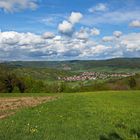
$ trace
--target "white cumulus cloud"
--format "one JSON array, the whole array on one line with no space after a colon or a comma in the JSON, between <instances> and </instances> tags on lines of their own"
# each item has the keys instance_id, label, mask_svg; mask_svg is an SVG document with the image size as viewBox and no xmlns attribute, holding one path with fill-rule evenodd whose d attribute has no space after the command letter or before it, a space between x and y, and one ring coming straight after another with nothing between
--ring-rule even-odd
<instances>
[{"instance_id":1,"label":"white cumulus cloud","mask_svg":"<svg viewBox=\"0 0 140 140\"><path fill-rule=\"evenodd\" d=\"M102 40L94 40L94 38L90 37L90 30L89 28L85 28L83 27L78 31L74 33L72 37L62 36L58 34L56 35L50 32L47 32L42 35L38 35L33 33L28 32L26 33L21 33L13 31L4 32L0 32L0 59L3 60L51 60L72 59L102 59L116 57L124 57L122 56L128 57L133 56L131 57L136 57L140 56L140 33L134 33L124 34L119 37L109 36L105 36L103 42L100 41Z\"/></svg>"},{"instance_id":2,"label":"white cumulus cloud","mask_svg":"<svg viewBox=\"0 0 140 140\"><path fill-rule=\"evenodd\" d=\"M81 28L80 31L76 32L75 33L75 37L79 39L86 40L88 39L90 34L89 33L89 29L87 28Z\"/></svg>"},{"instance_id":3,"label":"white cumulus cloud","mask_svg":"<svg viewBox=\"0 0 140 140\"><path fill-rule=\"evenodd\" d=\"M96 28L94 28L90 30L91 34L92 35L96 35L94 36L100 35L100 30Z\"/></svg>"},{"instance_id":4,"label":"white cumulus cloud","mask_svg":"<svg viewBox=\"0 0 140 140\"><path fill-rule=\"evenodd\" d=\"M132 21L129 25L129 26L138 28L139 27L140 29L140 20L136 20Z\"/></svg>"},{"instance_id":5,"label":"white cumulus cloud","mask_svg":"<svg viewBox=\"0 0 140 140\"><path fill-rule=\"evenodd\" d=\"M62 33L67 33L65 34L70 33L71 33L73 28L73 27L72 23L69 22L65 20L63 22L58 25L58 30Z\"/></svg>"},{"instance_id":6,"label":"white cumulus cloud","mask_svg":"<svg viewBox=\"0 0 140 140\"><path fill-rule=\"evenodd\" d=\"M50 32L46 32L41 36L45 39L51 39L55 37L54 33Z\"/></svg>"},{"instance_id":7,"label":"white cumulus cloud","mask_svg":"<svg viewBox=\"0 0 140 140\"><path fill-rule=\"evenodd\" d=\"M79 12L72 12L69 18L69 20L72 24L76 24L77 23L82 19L83 15Z\"/></svg>"},{"instance_id":8,"label":"white cumulus cloud","mask_svg":"<svg viewBox=\"0 0 140 140\"><path fill-rule=\"evenodd\" d=\"M120 31L115 31L114 30L113 35L118 38L122 35L122 32Z\"/></svg>"},{"instance_id":9,"label":"white cumulus cloud","mask_svg":"<svg viewBox=\"0 0 140 140\"><path fill-rule=\"evenodd\" d=\"M140 51L140 33L131 33L127 35L124 35L121 39L121 45L126 48L127 51L132 51L132 52L136 51Z\"/></svg>"},{"instance_id":10,"label":"white cumulus cloud","mask_svg":"<svg viewBox=\"0 0 140 140\"><path fill-rule=\"evenodd\" d=\"M72 12L69 18L67 19L69 20L64 20L63 22L58 25L58 29L61 33L69 35L70 34L71 34L75 25L75 24L79 22L83 16L81 13L77 12Z\"/></svg>"},{"instance_id":11,"label":"white cumulus cloud","mask_svg":"<svg viewBox=\"0 0 140 140\"><path fill-rule=\"evenodd\" d=\"M14 12L26 9L30 9L33 10L37 8L38 6L36 2L36 0L0 0L0 8L7 12Z\"/></svg>"}]
</instances>

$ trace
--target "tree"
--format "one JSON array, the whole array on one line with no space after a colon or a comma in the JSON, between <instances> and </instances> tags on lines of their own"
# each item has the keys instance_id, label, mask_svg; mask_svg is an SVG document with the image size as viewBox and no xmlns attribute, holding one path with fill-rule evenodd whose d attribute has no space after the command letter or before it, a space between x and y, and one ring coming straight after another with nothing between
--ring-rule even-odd
<instances>
[{"instance_id":1,"label":"tree","mask_svg":"<svg viewBox=\"0 0 140 140\"><path fill-rule=\"evenodd\" d=\"M5 73L5 75L3 75L3 81L6 92L11 93L12 93L15 87L19 87L18 88L21 93L24 93L26 88L24 83L23 80L18 78L15 74L11 73Z\"/></svg>"},{"instance_id":2,"label":"tree","mask_svg":"<svg viewBox=\"0 0 140 140\"><path fill-rule=\"evenodd\" d=\"M136 86L136 81L134 77L131 77L129 80L129 84L130 88L135 88Z\"/></svg>"},{"instance_id":3,"label":"tree","mask_svg":"<svg viewBox=\"0 0 140 140\"><path fill-rule=\"evenodd\" d=\"M66 84L63 82L61 82L59 86L58 92L64 92L65 88L66 88Z\"/></svg>"},{"instance_id":4,"label":"tree","mask_svg":"<svg viewBox=\"0 0 140 140\"><path fill-rule=\"evenodd\" d=\"M17 77L13 74L7 74L6 76L5 74L4 81L5 87L7 92L10 93L12 93L13 89L14 91L15 81L15 77Z\"/></svg>"},{"instance_id":5,"label":"tree","mask_svg":"<svg viewBox=\"0 0 140 140\"><path fill-rule=\"evenodd\" d=\"M23 81L19 80L17 80L16 83L17 87L18 87L20 92L23 93L25 92L26 87Z\"/></svg>"}]
</instances>

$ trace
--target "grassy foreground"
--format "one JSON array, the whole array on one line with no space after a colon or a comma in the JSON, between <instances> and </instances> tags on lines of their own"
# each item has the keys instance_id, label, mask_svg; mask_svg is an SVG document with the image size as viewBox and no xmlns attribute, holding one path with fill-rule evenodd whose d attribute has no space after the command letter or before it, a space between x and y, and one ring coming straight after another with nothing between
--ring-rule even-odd
<instances>
[{"instance_id":1,"label":"grassy foreground","mask_svg":"<svg viewBox=\"0 0 140 140\"><path fill-rule=\"evenodd\" d=\"M82 93L78 93L60 94L61 98L53 101L42 104L36 107L29 108L23 109L19 111L14 115L6 119L0 120L0 140L136 140L140 139L140 91L128 91L112 92L106 91L108 92L98 92ZM1 94L0 97L17 96L33 96L31 95L40 96L45 96L46 94L15 94L8 95L10 94Z\"/></svg>"}]
</instances>

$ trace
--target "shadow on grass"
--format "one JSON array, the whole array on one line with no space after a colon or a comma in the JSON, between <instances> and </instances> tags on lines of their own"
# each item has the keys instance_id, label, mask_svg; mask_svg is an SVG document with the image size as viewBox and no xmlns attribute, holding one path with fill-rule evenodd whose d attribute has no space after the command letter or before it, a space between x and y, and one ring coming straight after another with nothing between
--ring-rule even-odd
<instances>
[{"instance_id":1,"label":"shadow on grass","mask_svg":"<svg viewBox=\"0 0 140 140\"><path fill-rule=\"evenodd\" d=\"M123 140L123 139L120 135L115 132L111 132L113 133L109 133L108 135L100 135L99 139L102 140Z\"/></svg>"},{"instance_id":2,"label":"shadow on grass","mask_svg":"<svg viewBox=\"0 0 140 140\"><path fill-rule=\"evenodd\" d=\"M140 129L131 129L130 132L131 135L134 135L138 138L140 138Z\"/></svg>"}]
</instances>

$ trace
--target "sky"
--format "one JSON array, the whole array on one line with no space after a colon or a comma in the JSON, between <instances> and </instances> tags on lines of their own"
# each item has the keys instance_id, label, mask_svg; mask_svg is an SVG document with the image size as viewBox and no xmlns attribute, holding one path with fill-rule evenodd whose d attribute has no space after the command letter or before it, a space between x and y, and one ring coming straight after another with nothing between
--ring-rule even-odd
<instances>
[{"instance_id":1,"label":"sky","mask_svg":"<svg viewBox=\"0 0 140 140\"><path fill-rule=\"evenodd\" d=\"M0 61L22 60L24 61L35 60L91 60L106 59L122 57L140 57L140 0L0 0Z\"/></svg>"}]
</instances>

